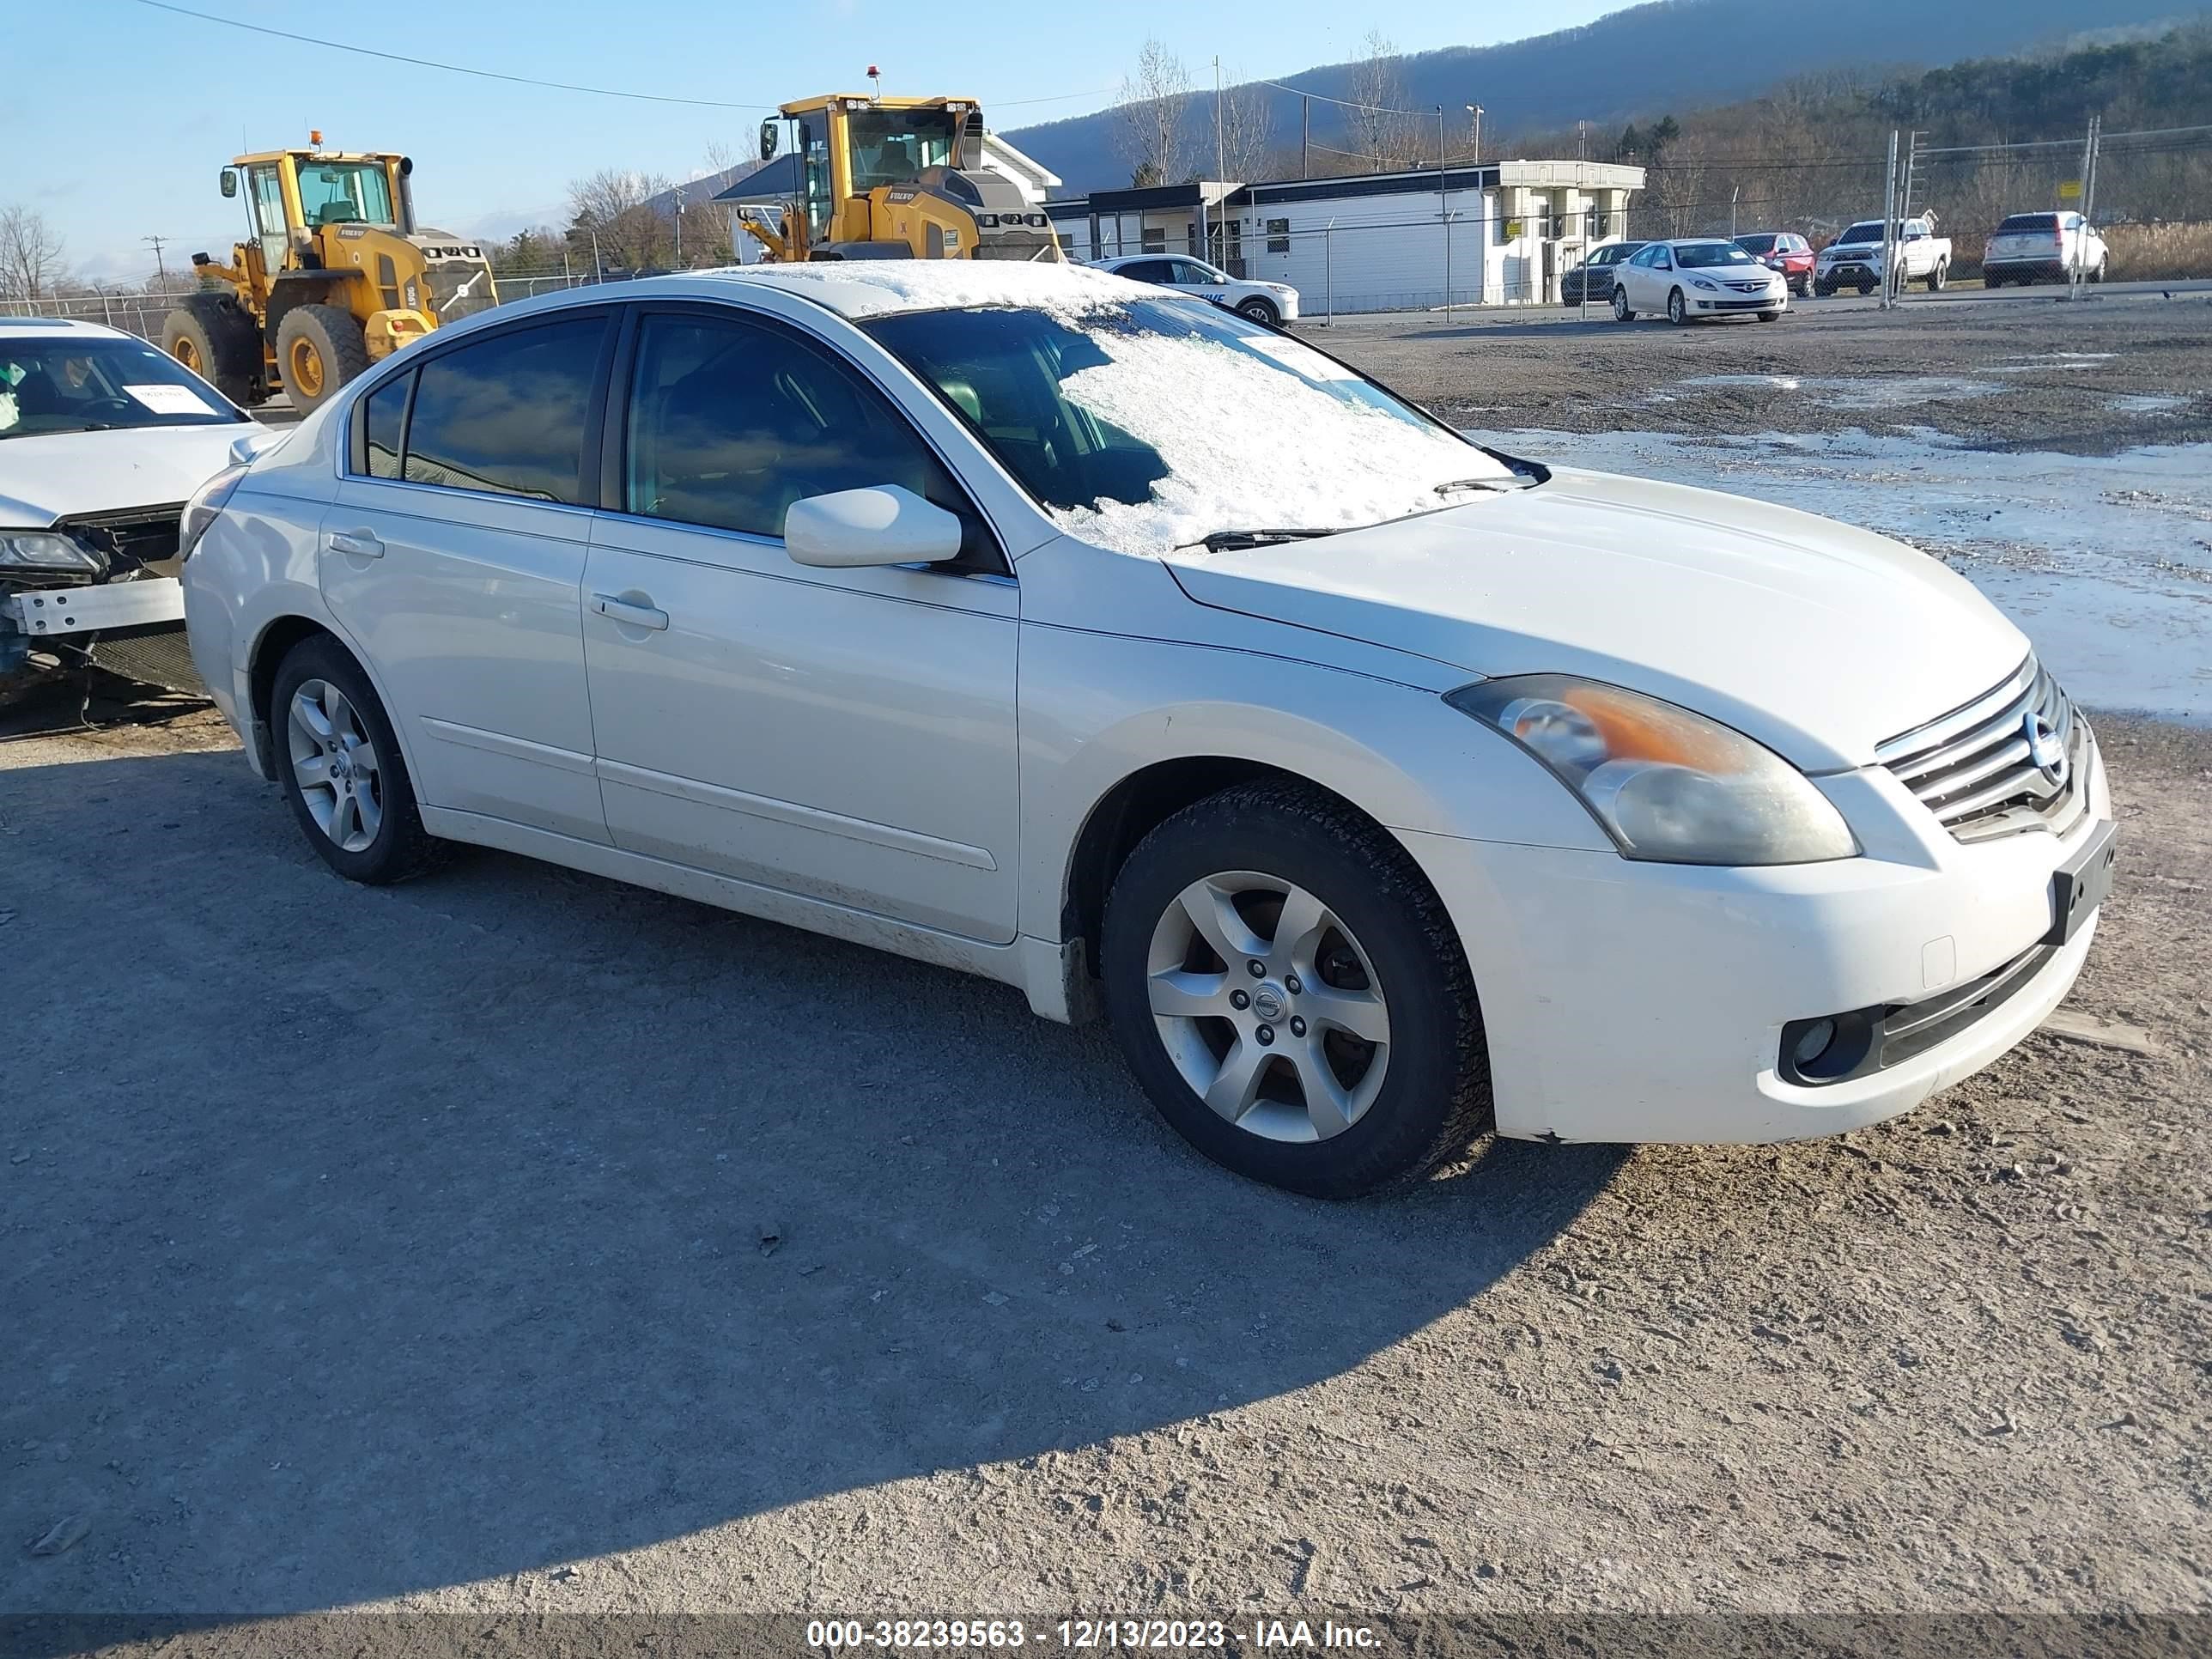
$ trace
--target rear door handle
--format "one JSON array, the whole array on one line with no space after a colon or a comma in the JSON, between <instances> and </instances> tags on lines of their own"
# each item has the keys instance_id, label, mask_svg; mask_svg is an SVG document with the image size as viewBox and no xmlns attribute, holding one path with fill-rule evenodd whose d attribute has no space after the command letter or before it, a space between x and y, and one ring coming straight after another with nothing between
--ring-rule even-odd
<instances>
[{"instance_id":1,"label":"rear door handle","mask_svg":"<svg viewBox=\"0 0 2212 1659\"><path fill-rule=\"evenodd\" d=\"M327 544L331 551L353 556L374 558L383 556L384 548L380 541L373 532L366 529L349 532L331 532L327 538Z\"/></svg>"},{"instance_id":2,"label":"rear door handle","mask_svg":"<svg viewBox=\"0 0 2212 1659\"><path fill-rule=\"evenodd\" d=\"M665 611L647 604L633 602L606 594L595 594L592 599L594 611L618 623L654 630L665 630L669 626L669 617Z\"/></svg>"}]
</instances>

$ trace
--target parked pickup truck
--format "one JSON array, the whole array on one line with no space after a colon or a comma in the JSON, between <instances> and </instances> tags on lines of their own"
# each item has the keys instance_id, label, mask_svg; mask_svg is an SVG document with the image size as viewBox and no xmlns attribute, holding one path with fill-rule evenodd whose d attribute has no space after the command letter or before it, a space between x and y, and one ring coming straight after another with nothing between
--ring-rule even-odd
<instances>
[{"instance_id":1,"label":"parked pickup truck","mask_svg":"<svg viewBox=\"0 0 2212 1659\"><path fill-rule=\"evenodd\" d=\"M1874 220L1854 223L1818 254L1812 290L1821 297L1833 295L1839 287L1854 287L1863 295L1873 292L1881 283L1883 222ZM1896 232L1899 247L1900 288L1916 280L1923 282L1929 291L1940 291L1947 284L1951 258L1951 241L1935 234L1932 217L1925 216L1898 222Z\"/></svg>"}]
</instances>

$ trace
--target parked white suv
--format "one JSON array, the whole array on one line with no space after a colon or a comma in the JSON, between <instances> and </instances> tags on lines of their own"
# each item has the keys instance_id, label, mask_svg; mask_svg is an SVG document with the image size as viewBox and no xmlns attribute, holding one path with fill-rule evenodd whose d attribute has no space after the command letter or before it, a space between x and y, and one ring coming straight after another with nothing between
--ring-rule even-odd
<instances>
[{"instance_id":1,"label":"parked white suv","mask_svg":"<svg viewBox=\"0 0 2212 1659\"><path fill-rule=\"evenodd\" d=\"M1200 295L1255 321L1271 325L1296 319L1299 314L1297 289L1285 284L1238 279L1193 257L1155 254L1111 258L1097 262L1094 268L1107 270L1130 280L1174 288Z\"/></svg>"},{"instance_id":2,"label":"parked white suv","mask_svg":"<svg viewBox=\"0 0 2212 1659\"><path fill-rule=\"evenodd\" d=\"M2038 212L2011 215L1989 237L1983 264L1984 287L1994 289L2009 283L2025 286L2038 281L2068 282L2078 276L2089 282L2104 282L2109 264L2109 252L2102 235L2077 212Z\"/></svg>"},{"instance_id":3,"label":"parked white suv","mask_svg":"<svg viewBox=\"0 0 2212 1659\"><path fill-rule=\"evenodd\" d=\"M423 872L449 842L477 842L1008 981L1060 1021L1103 1004L1133 1072L1175 1128L1232 1170L1310 1194L1349 1194L1417 1176L1480 1131L1555 1140L1785 1141L1882 1120L2001 1055L2043 1019L2081 969L2112 867L2112 806L2091 732L2009 621L1942 563L1879 536L1785 508L1680 487L1522 462L1480 447L1322 352L1241 319L1079 267L889 260L676 276L527 301L441 331L344 386L280 449L203 493L184 575L194 651L220 706L334 870L375 884Z\"/></svg>"},{"instance_id":4,"label":"parked white suv","mask_svg":"<svg viewBox=\"0 0 2212 1659\"><path fill-rule=\"evenodd\" d=\"M186 497L227 465L240 436L264 431L213 387L147 342L104 325L67 319L0 317L0 702L36 683L41 672L88 657L111 668L168 684L190 684L177 566L180 514Z\"/></svg>"}]
</instances>

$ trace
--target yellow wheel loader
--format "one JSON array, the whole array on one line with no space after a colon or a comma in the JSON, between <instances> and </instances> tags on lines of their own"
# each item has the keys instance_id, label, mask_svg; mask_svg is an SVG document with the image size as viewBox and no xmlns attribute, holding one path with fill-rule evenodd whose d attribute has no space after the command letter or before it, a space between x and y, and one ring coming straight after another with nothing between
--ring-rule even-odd
<instances>
[{"instance_id":1,"label":"yellow wheel loader","mask_svg":"<svg viewBox=\"0 0 2212 1659\"><path fill-rule=\"evenodd\" d=\"M307 148L240 155L219 176L223 197L245 196L249 239L235 245L228 264L197 252L191 260L204 286L167 313L162 330L163 349L240 404L254 406L282 390L303 414L373 362L439 326L497 303L489 266L478 246L447 233L417 228L411 195L412 161L401 154L325 152L317 131Z\"/></svg>"},{"instance_id":2,"label":"yellow wheel loader","mask_svg":"<svg viewBox=\"0 0 2212 1659\"><path fill-rule=\"evenodd\" d=\"M902 258L1060 260L1060 246L1046 214L1028 202L1011 177L981 165L984 131L981 109L972 99L828 94L788 103L762 125L760 151L763 162L777 156L784 128L790 132L797 187L781 203L773 225L741 216L743 224L775 261Z\"/></svg>"}]
</instances>

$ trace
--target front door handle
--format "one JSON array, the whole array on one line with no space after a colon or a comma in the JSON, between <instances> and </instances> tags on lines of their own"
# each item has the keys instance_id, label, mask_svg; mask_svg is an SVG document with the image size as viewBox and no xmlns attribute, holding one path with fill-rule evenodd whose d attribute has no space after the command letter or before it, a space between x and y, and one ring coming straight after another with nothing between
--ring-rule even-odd
<instances>
[{"instance_id":1,"label":"front door handle","mask_svg":"<svg viewBox=\"0 0 2212 1659\"><path fill-rule=\"evenodd\" d=\"M353 556L374 558L383 556L384 548L380 541L372 532L364 529L348 532L331 532L327 538L327 544L332 551Z\"/></svg>"},{"instance_id":2,"label":"front door handle","mask_svg":"<svg viewBox=\"0 0 2212 1659\"><path fill-rule=\"evenodd\" d=\"M592 600L593 611L620 624L656 630L665 630L669 626L669 617L665 611L646 603L639 603L605 594L594 594Z\"/></svg>"}]
</instances>

